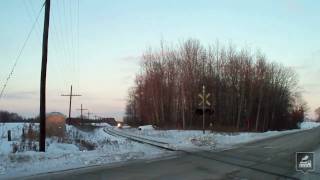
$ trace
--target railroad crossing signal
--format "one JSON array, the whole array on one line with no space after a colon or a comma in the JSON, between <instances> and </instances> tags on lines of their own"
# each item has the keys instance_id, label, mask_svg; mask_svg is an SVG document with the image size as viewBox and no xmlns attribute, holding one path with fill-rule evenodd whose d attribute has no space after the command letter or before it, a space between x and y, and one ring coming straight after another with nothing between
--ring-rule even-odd
<instances>
[{"instance_id":1,"label":"railroad crossing signal","mask_svg":"<svg viewBox=\"0 0 320 180\"><path fill-rule=\"evenodd\" d=\"M197 95L200 97L201 101L199 104L199 106L202 106L205 102L205 105L210 106L211 106L211 104L208 100L209 96L210 98L210 93L209 93L205 95L201 94Z\"/></svg>"},{"instance_id":2,"label":"railroad crossing signal","mask_svg":"<svg viewBox=\"0 0 320 180\"><path fill-rule=\"evenodd\" d=\"M200 101L199 106L202 106L202 110L203 126L203 134L205 134L205 113L206 105L209 106L211 105L209 101L208 100L209 96L210 98L210 93L206 93L206 89L204 84L202 87L202 92L203 93L199 94L199 96L201 100L201 103Z\"/></svg>"}]
</instances>

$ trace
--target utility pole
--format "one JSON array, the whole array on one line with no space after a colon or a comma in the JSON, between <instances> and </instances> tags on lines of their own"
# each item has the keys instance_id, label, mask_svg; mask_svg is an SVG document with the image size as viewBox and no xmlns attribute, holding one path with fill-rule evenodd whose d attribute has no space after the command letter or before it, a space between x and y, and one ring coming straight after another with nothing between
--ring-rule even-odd
<instances>
[{"instance_id":1,"label":"utility pole","mask_svg":"<svg viewBox=\"0 0 320 180\"><path fill-rule=\"evenodd\" d=\"M90 118L90 114L92 114L94 113L90 113L88 110L88 121Z\"/></svg>"},{"instance_id":2,"label":"utility pole","mask_svg":"<svg viewBox=\"0 0 320 180\"><path fill-rule=\"evenodd\" d=\"M72 86L71 84L70 94L63 94L60 96L68 96L69 98L69 117L68 115L70 121L71 119L71 110L72 106L71 108L72 104L72 97L75 96L83 96L78 94L73 94L73 91Z\"/></svg>"},{"instance_id":3,"label":"utility pole","mask_svg":"<svg viewBox=\"0 0 320 180\"><path fill-rule=\"evenodd\" d=\"M46 0L45 3L45 7L44 28L43 34L42 51L42 59L41 72L40 93L40 132L39 145L39 149L41 152L45 152L46 129L46 80L47 64L48 44L49 23L50 15L50 0Z\"/></svg>"},{"instance_id":4,"label":"utility pole","mask_svg":"<svg viewBox=\"0 0 320 180\"><path fill-rule=\"evenodd\" d=\"M76 110L80 110L81 114L81 115L80 117L82 122L83 118L83 111L87 110L89 109L83 109L83 105L81 103L81 108Z\"/></svg>"}]
</instances>

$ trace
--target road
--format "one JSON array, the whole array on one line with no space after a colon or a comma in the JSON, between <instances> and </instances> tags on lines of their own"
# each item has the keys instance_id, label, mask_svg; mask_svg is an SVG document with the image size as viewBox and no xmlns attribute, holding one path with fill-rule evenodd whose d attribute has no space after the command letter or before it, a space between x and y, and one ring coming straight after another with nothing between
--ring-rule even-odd
<instances>
[{"instance_id":1,"label":"road","mask_svg":"<svg viewBox=\"0 0 320 180\"><path fill-rule=\"evenodd\" d=\"M264 179L268 180L273 179L320 179L320 172L314 172L306 174L299 173L295 171L295 153L301 151L311 151L319 147L320 139L320 127L309 130L276 137L246 144L240 146L236 148L219 152L210 152L206 151L198 152L180 152L173 156L169 156L163 159L151 160L142 160L131 162L117 166L103 166L92 168L86 168L79 170L66 171L58 173L54 173L32 176L26 179L73 179L77 180L86 179L92 180L97 179L109 179L113 180L118 179L182 179L253 179Z\"/></svg>"}]
</instances>

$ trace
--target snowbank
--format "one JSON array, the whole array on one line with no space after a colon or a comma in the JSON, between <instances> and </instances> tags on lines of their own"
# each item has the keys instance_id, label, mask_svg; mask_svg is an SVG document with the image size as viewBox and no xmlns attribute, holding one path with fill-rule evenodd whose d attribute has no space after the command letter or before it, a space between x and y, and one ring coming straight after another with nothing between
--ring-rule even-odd
<instances>
[{"instance_id":1,"label":"snowbank","mask_svg":"<svg viewBox=\"0 0 320 180\"><path fill-rule=\"evenodd\" d=\"M75 145L71 144L59 143L51 143L47 149L47 152L50 153L66 153L71 152L69 153L79 151L79 148Z\"/></svg>"},{"instance_id":2,"label":"snowbank","mask_svg":"<svg viewBox=\"0 0 320 180\"><path fill-rule=\"evenodd\" d=\"M143 132L133 128L129 129L123 129L123 131L147 138L160 141L169 143L173 147L186 150L195 149L216 150L228 148L238 144L245 143L253 141L267 138L283 134L286 134L308 129L314 128L320 125L320 123L310 122L302 122L300 125L300 129L289 130L283 131L271 131L260 133L247 132L233 133L224 133L218 132L210 133L208 130L205 135L201 130L155 130L149 126L143 126Z\"/></svg>"},{"instance_id":3,"label":"snowbank","mask_svg":"<svg viewBox=\"0 0 320 180\"><path fill-rule=\"evenodd\" d=\"M151 146L138 143L122 138L112 136L107 134L103 131L103 127L97 127L94 129L84 131L72 126L67 125L66 128L69 139L65 142L54 138L47 138L47 148L45 153L30 151L12 153L12 143L21 141L21 131L24 126L28 127L28 124L14 123L5 123L0 129L0 133L8 129L12 130L13 134L18 134L13 142L7 142L6 137L0 138L0 179L5 179L13 177L18 177L40 173L90 166L125 161L133 159L139 159L159 157L168 152ZM93 150L89 150L84 147L89 145L95 148Z\"/></svg>"},{"instance_id":4,"label":"snowbank","mask_svg":"<svg viewBox=\"0 0 320 180\"><path fill-rule=\"evenodd\" d=\"M151 125L146 125L144 126L139 126L138 129L141 130L154 130L153 126Z\"/></svg>"},{"instance_id":5,"label":"snowbank","mask_svg":"<svg viewBox=\"0 0 320 180\"><path fill-rule=\"evenodd\" d=\"M317 127L320 125L320 123L316 122L309 121L305 121L300 124L300 129L309 129Z\"/></svg>"},{"instance_id":6,"label":"snowbank","mask_svg":"<svg viewBox=\"0 0 320 180\"><path fill-rule=\"evenodd\" d=\"M193 149L197 149L199 148L207 150L215 150L223 148L228 148L236 144L248 142L259 139L261 139L285 133L294 132L298 130L284 131L271 131L263 133L221 133L217 132L211 133L207 130L205 134L203 134L202 130L185 130L187 131L179 130L152 130L152 129L140 131L136 129L129 129L124 131L128 133L132 133L136 135L155 140L169 143L171 147L174 147L178 149L188 150Z\"/></svg>"},{"instance_id":7,"label":"snowbank","mask_svg":"<svg viewBox=\"0 0 320 180\"><path fill-rule=\"evenodd\" d=\"M112 127L110 124L106 123L91 123L92 126L96 126L105 127Z\"/></svg>"}]
</instances>

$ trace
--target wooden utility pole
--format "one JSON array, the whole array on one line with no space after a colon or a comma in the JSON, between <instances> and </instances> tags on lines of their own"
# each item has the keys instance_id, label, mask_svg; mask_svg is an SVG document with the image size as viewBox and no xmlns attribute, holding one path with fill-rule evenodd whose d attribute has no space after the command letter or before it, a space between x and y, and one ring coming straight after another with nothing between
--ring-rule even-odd
<instances>
[{"instance_id":1,"label":"wooden utility pole","mask_svg":"<svg viewBox=\"0 0 320 180\"><path fill-rule=\"evenodd\" d=\"M81 115L80 117L82 122L83 118L83 111L87 110L89 109L83 109L83 105L81 103L81 108L76 110L80 110L81 114Z\"/></svg>"},{"instance_id":2,"label":"wooden utility pole","mask_svg":"<svg viewBox=\"0 0 320 180\"><path fill-rule=\"evenodd\" d=\"M90 118L90 114L92 114L94 113L90 113L88 110L88 121Z\"/></svg>"},{"instance_id":3,"label":"wooden utility pole","mask_svg":"<svg viewBox=\"0 0 320 180\"><path fill-rule=\"evenodd\" d=\"M73 94L73 91L72 86L71 84L70 94L63 94L60 96L68 96L69 98L69 116L68 116L70 121L71 117L71 110L72 106L71 108L72 104L72 97L75 96L82 96L78 94Z\"/></svg>"},{"instance_id":4,"label":"wooden utility pole","mask_svg":"<svg viewBox=\"0 0 320 180\"><path fill-rule=\"evenodd\" d=\"M49 23L50 15L50 0L46 0L45 3L45 7L44 28L43 34L42 55L42 61L41 72L40 93L40 132L39 149L41 152L45 152L46 129L46 78L47 64L48 44Z\"/></svg>"}]
</instances>

